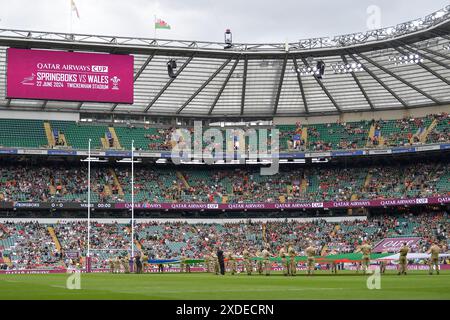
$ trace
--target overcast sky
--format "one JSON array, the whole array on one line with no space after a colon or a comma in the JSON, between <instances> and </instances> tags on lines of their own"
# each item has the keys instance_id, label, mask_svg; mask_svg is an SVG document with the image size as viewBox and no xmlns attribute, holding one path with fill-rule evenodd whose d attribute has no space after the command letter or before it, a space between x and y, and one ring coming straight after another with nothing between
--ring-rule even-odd
<instances>
[{"instance_id":1,"label":"overcast sky","mask_svg":"<svg viewBox=\"0 0 450 320\"><path fill-rule=\"evenodd\" d=\"M250 43L267 42L291 42L306 38L337 35L368 30L367 20L376 16L367 14L368 7L373 14L373 4L380 9L380 25L384 27L422 17L450 4L450 0L300 0L168 0L161 1L145 0L74 0L80 15L80 20L72 13L72 28L70 22L71 18L70 0L0 0L0 28L68 32L81 33L125 36L154 37L154 16L161 18L171 25L171 30L157 30L156 38L216 41L222 42L224 30L229 27L233 34L233 41Z\"/></svg>"}]
</instances>

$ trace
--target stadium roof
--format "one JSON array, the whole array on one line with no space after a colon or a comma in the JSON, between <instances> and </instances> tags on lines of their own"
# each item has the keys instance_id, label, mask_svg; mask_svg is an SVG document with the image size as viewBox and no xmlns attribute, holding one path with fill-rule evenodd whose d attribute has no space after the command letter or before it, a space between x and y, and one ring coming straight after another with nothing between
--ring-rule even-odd
<instances>
[{"instance_id":1,"label":"stadium roof","mask_svg":"<svg viewBox=\"0 0 450 320\"><path fill-rule=\"evenodd\" d=\"M450 104L450 6L420 19L403 23L393 27L327 38L305 39L294 43L262 44L233 44L232 48L224 49L224 43L134 38L0 29L0 109L121 113L174 116L214 117L218 116L245 117L295 116L378 110L391 110ZM90 51L133 54L135 58L134 105L121 104L5 99L6 51L7 47L43 48L59 50ZM316 76L299 72L304 68L313 68L318 60L323 60L326 66L324 78L320 80ZM175 58L178 66L176 79L170 79L167 73L167 61ZM332 67L357 66L361 65L357 72L334 73ZM393 58L406 57L417 60L413 63L395 64Z\"/></svg>"}]
</instances>

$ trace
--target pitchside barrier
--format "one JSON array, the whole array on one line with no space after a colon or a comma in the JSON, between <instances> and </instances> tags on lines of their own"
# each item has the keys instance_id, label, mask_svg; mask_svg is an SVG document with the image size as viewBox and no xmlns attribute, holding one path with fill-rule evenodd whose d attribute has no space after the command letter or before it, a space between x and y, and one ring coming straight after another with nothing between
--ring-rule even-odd
<instances>
[{"instance_id":1,"label":"pitchside barrier","mask_svg":"<svg viewBox=\"0 0 450 320\"><path fill-rule=\"evenodd\" d=\"M69 271L66 269L31 269L27 270L0 270L0 274L16 275L21 274L64 274ZM408 266L408 270L425 271L429 271L429 266L426 264L412 264ZM164 273L180 273L180 267L164 267ZM97 269L92 269L90 273L111 273L110 269L102 268ZM338 271L353 271L357 270L357 265L348 265ZM206 268L202 267L191 267L191 272L206 272ZM439 267L440 270L450 270L450 264L440 264ZM390 264L386 266L386 270L397 270L397 264ZM159 273L158 268L150 268L146 270L146 273ZM301 271L305 271L307 270L306 266L302 265L298 266L296 270ZM281 267L272 267L271 270L274 271L281 271L284 269ZM373 264L368 268L372 270L376 269L380 265ZM77 270L77 271L83 273L88 273L86 269ZM330 270L327 268L321 268L317 270ZM227 273L231 271L226 268ZM246 274L245 272L241 271L242 273ZM71 270L74 272L76 270Z\"/></svg>"}]
</instances>

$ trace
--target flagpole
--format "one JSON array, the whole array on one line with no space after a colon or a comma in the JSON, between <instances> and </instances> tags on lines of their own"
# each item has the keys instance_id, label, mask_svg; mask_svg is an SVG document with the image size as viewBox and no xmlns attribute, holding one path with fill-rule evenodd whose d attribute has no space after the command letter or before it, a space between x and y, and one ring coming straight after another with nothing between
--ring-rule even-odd
<instances>
[{"instance_id":1,"label":"flagpole","mask_svg":"<svg viewBox=\"0 0 450 320\"><path fill-rule=\"evenodd\" d=\"M154 15L154 39L156 39L156 15Z\"/></svg>"},{"instance_id":2,"label":"flagpole","mask_svg":"<svg viewBox=\"0 0 450 320\"><path fill-rule=\"evenodd\" d=\"M88 226L87 243L87 263L90 264L90 260L89 262L90 256L90 230L91 226L90 222L91 204L91 195L90 197L91 187L90 177L91 175L91 139L89 139L88 150L88 217L87 222ZM90 271L89 269L88 272Z\"/></svg>"},{"instance_id":3,"label":"flagpole","mask_svg":"<svg viewBox=\"0 0 450 320\"><path fill-rule=\"evenodd\" d=\"M132 140L131 151L131 199L131 211L132 217L131 221L132 241L132 257L134 257L134 140Z\"/></svg>"},{"instance_id":4,"label":"flagpole","mask_svg":"<svg viewBox=\"0 0 450 320\"><path fill-rule=\"evenodd\" d=\"M71 0L70 4L69 8L70 6L70 34L72 34L72 27L73 15L72 0Z\"/></svg>"}]
</instances>

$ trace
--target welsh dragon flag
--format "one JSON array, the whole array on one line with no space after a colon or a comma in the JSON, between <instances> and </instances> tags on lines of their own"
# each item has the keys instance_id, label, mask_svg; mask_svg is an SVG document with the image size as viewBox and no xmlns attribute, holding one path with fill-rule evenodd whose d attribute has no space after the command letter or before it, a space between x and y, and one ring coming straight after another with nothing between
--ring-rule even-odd
<instances>
[{"instance_id":1,"label":"welsh dragon flag","mask_svg":"<svg viewBox=\"0 0 450 320\"><path fill-rule=\"evenodd\" d=\"M155 22L155 29L166 29L170 30L171 29L170 25L165 22L165 21L161 19L157 19Z\"/></svg>"}]
</instances>

